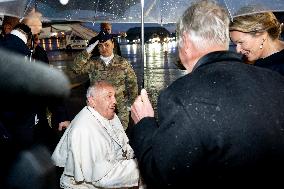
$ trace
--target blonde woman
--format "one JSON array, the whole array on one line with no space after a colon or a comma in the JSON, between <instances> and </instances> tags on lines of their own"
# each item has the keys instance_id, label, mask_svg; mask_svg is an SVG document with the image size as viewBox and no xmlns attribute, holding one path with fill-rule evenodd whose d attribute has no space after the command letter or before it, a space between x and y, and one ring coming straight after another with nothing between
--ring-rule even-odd
<instances>
[{"instance_id":1,"label":"blonde woman","mask_svg":"<svg viewBox=\"0 0 284 189\"><path fill-rule=\"evenodd\" d=\"M230 37L232 41L236 46L236 52L243 54L245 59L249 62L254 62L254 65L270 69L278 72L284 76L284 42L280 40L281 26L282 26L272 12L266 12L264 13L259 13L248 15L236 17L234 19L230 24Z\"/></svg>"}]
</instances>

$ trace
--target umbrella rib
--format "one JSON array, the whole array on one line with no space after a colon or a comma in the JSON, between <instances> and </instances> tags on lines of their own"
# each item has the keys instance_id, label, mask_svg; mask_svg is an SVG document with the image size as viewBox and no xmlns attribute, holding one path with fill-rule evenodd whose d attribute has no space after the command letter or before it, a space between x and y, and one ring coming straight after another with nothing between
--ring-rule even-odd
<instances>
[{"instance_id":1,"label":"umbrella rib","mask_svg":"<svg viewBox=\"0 0 284 189\"><path fill-rule=\"evenodd\" d=\"M233 20L233 15L231 13L230 9L227 4L226 0L223 0L225 5L225 8L227 8L229 15L231 19L232 22Z\"/></svg>"},{"instance_id":2,"label":"umbrella rib","mask_svg":"<svg viewBox=\"0 0 284 189\"><path fill-rule=\"evenodd\" d=\"M26 16L26 15L30 10L30 9L32 6L31 5L33 1L37 1L35 0L29 0L27 4L23 13L22 17Z\"/></svg>"},{"instance_id":3,"label":"umbrella rib","mask_svg":"<svg viewBox=\"0 0 284 189\"><path fill-rule=\"evenodd\" d=\"M94 6L96 6L95 9L95 14L94 18L98 17L97 16L97 12L99 11L97 11L99 4L99 2L101 1L97 0L97 4Z\"/></svg>"}]
</instances>

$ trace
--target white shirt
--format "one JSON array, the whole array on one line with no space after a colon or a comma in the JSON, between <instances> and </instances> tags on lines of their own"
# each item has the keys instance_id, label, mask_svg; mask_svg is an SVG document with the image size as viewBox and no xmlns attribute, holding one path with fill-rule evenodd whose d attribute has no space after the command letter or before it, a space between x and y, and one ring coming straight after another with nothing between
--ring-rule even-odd
<instances>
[{"instance_id":1,"label":"white shirt","mask_svg":"<svg viewBox=\"0 0 284 189\"><path fill-rule=\"evenodd\" d=\"M139 172L137 163L135 159L133 159L134 154L132 149L128 143L128 139L124 131L120 121L116 115L112 120L108 120L100 115L99 113L89 106L83 108L74 119L69 126L60 140L55 150L52 155L52 158L56 165L60 167L64 167L64 171L61 177L60 184L63 188L70 188L77 189L102 187L103 188L116 188L137 186L139 181ZM122 150L127 151L127 155L125 156ZM83 182L80 184L77 182Z\"/></svg>"},{"instance_id":2,"label":"white shirt","mask_svg":"<svg viewBox=\"0 0 284 189\"><path fill-rule=\"evenodd\" d=\"M100 57L108 67L109 62L110 63L114 56L114 54L112 54L112 55L108 57L103 57L101 54Z\"/></svg>"},{"instance_id":3,"label":"white shirt","mask_svg":"<svg viewBox=\"0 0 284 189\"><path fill-rule=\"evenodd\" d=\"M24 34L17 30L13 30L9 33L18 37L26 44L27 44L27 38Z\"/></svg>"}]
</instances>

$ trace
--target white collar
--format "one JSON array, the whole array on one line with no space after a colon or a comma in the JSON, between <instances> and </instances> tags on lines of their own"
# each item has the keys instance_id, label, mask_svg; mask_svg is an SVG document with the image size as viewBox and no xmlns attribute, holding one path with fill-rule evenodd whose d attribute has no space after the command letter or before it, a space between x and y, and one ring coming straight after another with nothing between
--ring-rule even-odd
<instances>
[{"instance_id":1,"label":"white collar","mask_svg":"<svg viewBox=\"0 0 284 189\"><path fill-rule=\"evenodd\" d=\"M103 128L110 137L121 149L121 151L120 152L116 152L118 153L117 156L125 160L126 159L130 159L134 157L134 153L130 146L128 144L128 139L119 120L117 116L115 115L113 119L109 120L105 118L101 115L93 108L89 106L87 106L87 108L94 117ZM130 148L127 147L129 146Z\"/></svg>"},{"instance_id":2,"label":"white collar","mask_svg":"<svg viewBox=\"0 0 284 189\"><path fill-rule=\"evenodd\" d=\"M104 62L107 66L109 63L110 63L114 56L114 54L112 54L112 55L108 57L103 57L101 54L100 57Z\"/></svg>"},{"instance_id":3,"label":"white collar","mask_svg":"<svg viewBox=\"0 0 284 189\"><path fill-rule=\"evenodd\" d=\"M26 45L27 43L27 39L26 35L25 35L19 31L17 30L13 30L12 29L11 34L16 36L20 38Z\"/></svg>"},{"instance_id":4,"label":"white collar","mask_svg":"<svg viewBox=\"0 0 284 189\"><path fill-rule=\"evenodd\" d=\"M110 120L108 120L108 119L104 117L98 112L93 108L91 106L87 106L87 108L93 115L94 116L98 119L99 119L98 121L102 123L103 123L104 126L109 127L110 127L112 122L114 122L114 118Z\"/></svg>"}]
</instances>

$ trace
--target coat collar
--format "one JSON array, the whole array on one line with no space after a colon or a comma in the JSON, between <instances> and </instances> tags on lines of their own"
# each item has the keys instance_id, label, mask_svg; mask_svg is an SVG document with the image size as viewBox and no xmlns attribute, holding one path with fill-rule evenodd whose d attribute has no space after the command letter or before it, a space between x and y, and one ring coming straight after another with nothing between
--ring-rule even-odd
<instances>
[{"instance_id":1,"label":"coat collar","mask_svg":"<svg viewBox=\"0 0 284 189\"><path fill-rule=\"evenodd\" d=\"M16 36L22 40L26 45L27 43L27 37L24 33L24 32L19 31L21 30L14 29L16 30L13 30L10 32L11 34Z\"/></svg>"},{"instance_id":2,"label":"coat collar","mask_svg":"<svg viewBox=\"0 0 284 189\"><path fill-rule=\"evenodd\" d=\"M193 71L198 68L204 65L205 65L218 62L224 62L222 61L229 62L242 62L242 57L241 55L231 51L216 51L209 53L199 59L199 60L196 64L193 69Z\"/></svg>"}]
</instances>

